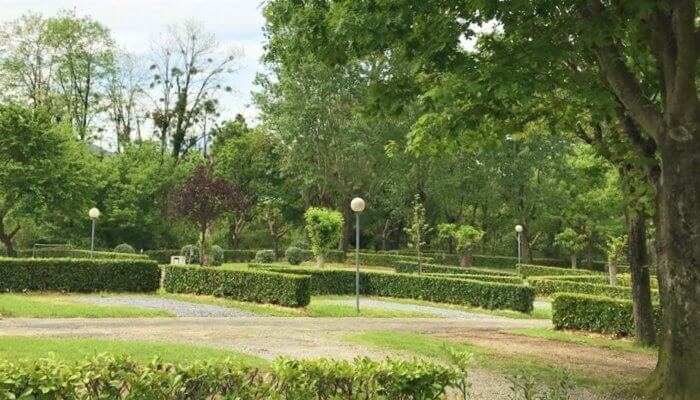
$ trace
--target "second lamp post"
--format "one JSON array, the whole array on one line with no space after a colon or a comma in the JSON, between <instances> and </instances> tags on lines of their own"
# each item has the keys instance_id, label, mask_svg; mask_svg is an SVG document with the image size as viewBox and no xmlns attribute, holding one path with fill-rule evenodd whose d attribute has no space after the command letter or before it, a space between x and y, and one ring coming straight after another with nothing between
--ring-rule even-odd
<instances>
[{"instance_id":1,"label":"second lamp post","mask_svg":"<svg viewBox=\"0 0 700 400\"><path fill-rule=\"evenodd\" d=\"M356 263L356 300L357 312L360 313L360 305L359 301L360 291L360 275L359 271L360 261L359 255L360 241L360 214L365 208L365 201L361 198L357 197L352 200L350 206L356 217L356 232L355 251L356 255L355 259Z\"/></svg>"}]
</instances>

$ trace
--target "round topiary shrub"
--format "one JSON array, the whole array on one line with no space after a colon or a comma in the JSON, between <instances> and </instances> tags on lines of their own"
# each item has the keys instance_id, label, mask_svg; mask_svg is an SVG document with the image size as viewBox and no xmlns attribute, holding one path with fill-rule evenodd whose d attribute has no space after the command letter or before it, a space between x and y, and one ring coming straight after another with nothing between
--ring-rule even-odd
<instances>
[{"instance_id":1,"label":"round topiary shrub","mask_svg":"<svg viewBox=\"0 0 700 400\"><path fill-rule=\"evenodd\" d=\"M302 241L297 241L293 243L292 244L290 247L295 247L301 250L310 250L311 247L310 244Z\"/></svg>"},{"instance_id":2,"label":"round topiary shrub","mask_svg":"<svg viewBox=\"0 0 700 400\"><path fill-rule=\"evenodd\" d=\"M211 249L211 255L212 265L217 266L219 266L223 264L224 260L224 252L223 248L217 245L213 245Z\"/></svg>"},{"instance_id":3,"label":"round topiary shrub","mask_svg":"<svg viewBox=\"0 0 700 400\"><path fill-rule=\"evenodd\" d=\"M259 263L271 263L275 261L275 254L273 250L259 250L256 254L255 261Z\"/></svg>"},{"instance_id":4,"label":"round topiary shrub","mask_svg":"<svg viewBox=\"0 0 700 400\"><path fill-rule=\"evenodd\" d=\"M293 246L288 247L285 252L285 257L290 264L295 265L300 265L303 260L303 253L301 249L300 248Z\"/></svg>"},{"instance_id":5,"label":"round topiary shrub","mask_svg":"<svg viewBox=\"0 0 700 400\"><path fill-rule=\"evenodd\" d=\"M181 255L186 257L186 264L198 264L200 260L200 254L199 247L194 245L187 245L181 248L180 256Z\"/></svg>"},{"instance_id":6,"label":"round topiary shrub","mask_svg":"<svg viewBox=\"0 0 700 400\"><path fill-rule=\"evenodd\" d=\"M118 245L114 248L114 252L119 253L135 254L136 252L134 248L130 245L126 243L123 243Z\"/></svg>"}]
</instances>

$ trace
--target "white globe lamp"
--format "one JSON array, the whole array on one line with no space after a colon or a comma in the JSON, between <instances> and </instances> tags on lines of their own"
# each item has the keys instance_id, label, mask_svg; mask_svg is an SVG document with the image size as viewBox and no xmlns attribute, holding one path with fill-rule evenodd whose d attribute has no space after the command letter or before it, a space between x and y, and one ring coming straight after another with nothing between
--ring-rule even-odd
<instances>
[{"instance_id":1,"label":"white globe lamp","mask_svg":"<svg viewBox=\"0 0 700 400\"><path fill-rule=\"evenodd\" d=\"M357 213L363 212L365 208L365 201L361 198L357 197L353 199L352 200L350 206L352 210L353 211Z\"/></svg>"}]
</instances>

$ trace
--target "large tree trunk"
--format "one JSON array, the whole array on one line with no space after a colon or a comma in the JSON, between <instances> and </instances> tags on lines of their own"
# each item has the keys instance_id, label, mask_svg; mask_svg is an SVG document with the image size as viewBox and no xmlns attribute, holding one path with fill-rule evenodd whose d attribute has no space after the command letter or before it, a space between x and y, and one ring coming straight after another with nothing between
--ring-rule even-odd
<instances>
[{"instance_id":1,"label":"large tree trunk","mask_svg":"<svg viewBox=\"0 0 700 400\"><path fill-rule=\"evenodd\" d=\"M472 252L470 251L461 251L460 254L460 266L463 267L471 267L472 265Z\"/></svg>"},{"instance_id":2,"label":"large tree trunk","mask_svg":"<svg viewBox=\"0 0 700 400\"><path fill-rule=\"evenodd\" d=\"M636 340L645 345L654 345L656 341L656 335L651 296L650 277L647 259L646 238L646 218L643 214L627 211L626 216L628 240L628 256L630 265L632 298Z\"/></svg>"},{"instance_id":3,"label":"large tree trunk","mask_svg":"<svg viewBox=\"0 0 700 400\"><path fill-rule=\"evenodd\" d=\"M656 374L658 397L666 399L695 399L700 391L700 315L700 186L697 181L700 176L700 132L692 128L685 137L679 136L684 132L667 132L666 142L659 145L662 163L661 176L656 186L656 241L658 256L658 270L663 313L663 330L661 334L660 351Z\"/></svg>"},{"instance_id":4,"label":"large tree trunk","mask_svg":"<svg viewBox=\"0 0 700 400\"><path fill-rule=\"evenodd\" d=\"M350 242L350 238L353 233L353 222L354 220L353 215L353 211L347 206L343 206L343 211L344 223L343 230L342 239L339 245L339 250L347 252L349 247ZM347 203L349 204L349 200Z\"/></svg>"},{"instance_id":5,"label":"large tree trunk","mask_svg":"<svg viewBox=\"0 0 700 400\"><path fill-rule=\"evenodd\" d=\"M20 225L18 225L10 232L6 232L6 228L4 220L4 215L0 215L0 242L5 246L7 257L17 257L17 252L13 245L12 239L17 233L20 229Z\"/></svg>"}]
</instances>

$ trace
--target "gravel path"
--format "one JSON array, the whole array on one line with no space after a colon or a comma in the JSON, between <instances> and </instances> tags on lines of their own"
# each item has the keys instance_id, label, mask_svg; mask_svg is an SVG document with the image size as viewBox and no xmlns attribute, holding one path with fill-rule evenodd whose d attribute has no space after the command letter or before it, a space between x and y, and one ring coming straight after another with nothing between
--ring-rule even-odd
<instances>
[{"instance_id":1,"label":"gravel path","mask_svg":"<svg viewBox=\"0 0 700 400\"><path fill-rule=\"evenodd\" d=\"M360 307L364 306L374 308L380 308L401 311L409 311L433 314L448 318L473 319L482 319L497 320L502 318L484 314L474 313L453 309L419 305L378 300L366 299L360 299ZM342 305L355 305L355 300L350 299L348 300L325 300L324 302Z\"/></svg>"},{"instance_id":2,"label":"gravel path","mask_svg":"<svg viewBox=\"0 0 700 400\"><path fill-rule=\"evenodd\" d=\"M164 310L170 312L178 317L250 317L255 316L255 314L231 308L212 305L203 304L153 297L107 297L85 296L73 298L73 300L88 303L113 306L130 306L151 309Z\"/></svg>"}]
</instances>

